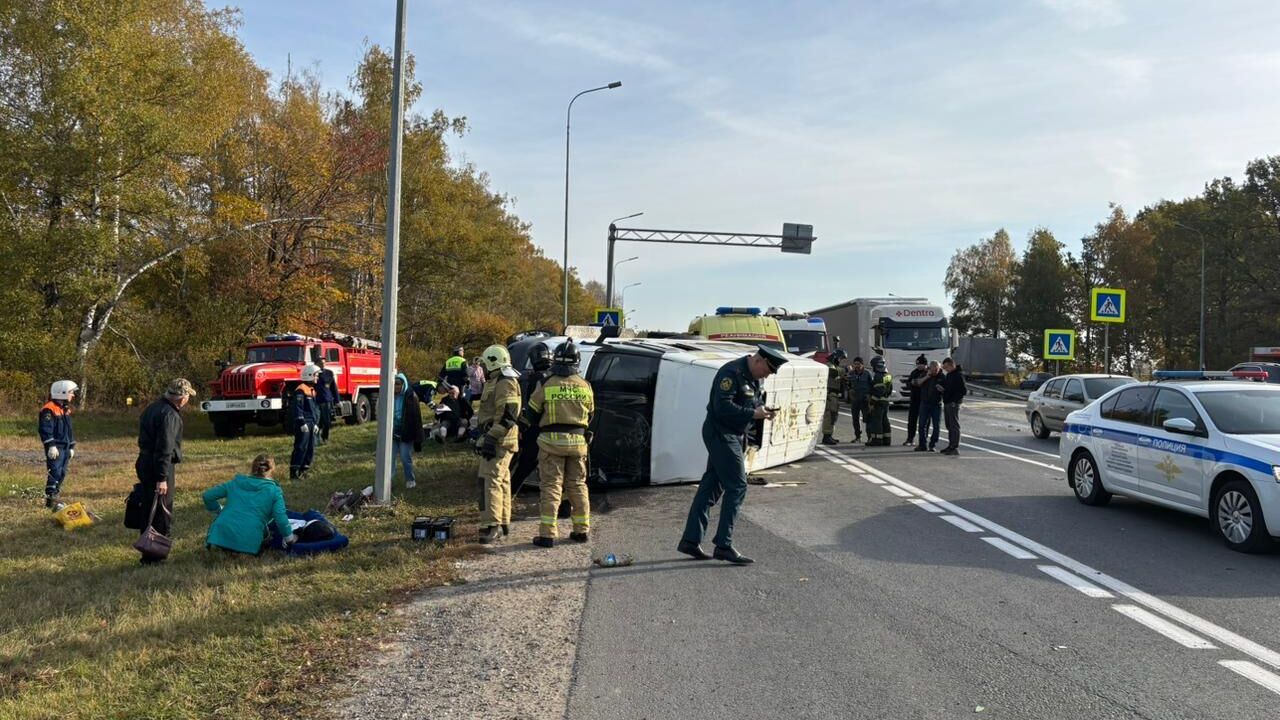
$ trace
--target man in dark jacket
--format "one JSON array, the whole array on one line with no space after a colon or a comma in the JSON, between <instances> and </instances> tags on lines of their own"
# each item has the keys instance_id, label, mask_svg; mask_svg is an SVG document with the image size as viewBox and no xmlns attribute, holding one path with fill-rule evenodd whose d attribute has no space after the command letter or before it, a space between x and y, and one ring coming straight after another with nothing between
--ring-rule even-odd
<instances>
[{"instance_id":1,"label":"man in dark jacket","mask_svg":"<svg viewBox=\"0 0 1280 720\"><path fill-rule=\"evenodd\" d=\"M926 375L912 382L918 384L921 399L920 404L919 419L917 452L934 451L938 441L942 416L942 388L940 363L933 361L927 366Z\"/></svg>"},{"instance_id":2,"label":"man in dark jacket","mask_svg":"<svg viewBox=\"0 0 1280 720\"><path fill-rule=\"evenodd\" d=\"M319 370L315 387L315 398L319 412L319 440L321 444L326 443L329 437L333 416L333 409L340 401L340 396L333 371L328 369L323 358L318 358L315 363Z\"/></svg>"},{"instance_id":3,"label":"man in dark jacket","mask_svg":"<svg viewBox=\"0 0 1280 720\"><path fill-rule=\"evenodd\" d=\"M710 389L707 414L702 427L702 440L708 451L708 463L690 508L678 551L699 560L714 558L737 564L751 564L752 559L739 553L732 544L732 534L736 518L747 491L745 452L748 432L755 422L773 418L775 410L763 404L762 382L789 359L770 347L760 346L758 352L723 365L717 373ZM720 511L718 528L713 540L716 549L710 557L701 549L700 543L708 525L710 509L723 497L724 501Z\"/></svg>"},{"instance_id":4,"label":"man in dark jacket","mask_svg":"<svg viewBox=\"0 0 1280 720\"><path fill-rule=\"evenodd\" d=\"M158 495L160 506L151 525L159 533L168 535L171 527L174 489L176 477L175 466L183 461L182 446L183 423L181 411L196 392L190 382L183 378L176 378L169 383L163 396L149 405L140 416L138 445L139 453L135 466L136 474L143 493L142 503L149 508ZM142 564L162 561L143 557Z\"/></svg>"},{"instance_id":5,"label":"man in dark jacket","mask_svg":"<svg viewBox=\"0 0 1280 720\"><path fill-rule=\"evenodd\" d=\"M904 445L909 446L915 444L915 437L919 420L922 394L921 390L922 382L916 382L927 376L927 358L922 354L916 360L916 368L908 375L909 405L909 412L907 428L908 437Z\"/></svg>"},{"instance_id":6,"label":"man in dark jacket","mask_svg":"<svg viewBox=\"0 0 1280 720\"><path fill-rule=\"evenodd\" d=\"M443 364L437 379L440 383L446 382L460 389L463 398L470 401L471 397L470 388L470 380L466 358L464 357L465 349L461 345L453 348L451 356Z\"/></svg>"},{"instance_id":7,"label":"man in dark jacket","mask_svg":"<svg viewBox=\"0 0 1280 720\"><path fill-rule=\"evenodd\" d=\"M854 358L846 376L846 387L851 405L851 413L855 436L853 442L860 442L862 435L862 422L870 423L870 398L873 381L873 374L864 368L863 358L859 356Z\"/></svg>"},{"instance_id":8,"label":"man in dark jacket","mask_svg":"<svg viewBox=\"0 0 1280 720\"><path fill-rule=\"evenodd\" d=\"M941 454L957 455L960 442L960 428L958 416L963 399L967 393L967 388L960 366L956 365L953 359L948 357L942 362L942 368L945 374L942 381L944 414L948 435L948 445Z\"/></svg>"}]
</instances>

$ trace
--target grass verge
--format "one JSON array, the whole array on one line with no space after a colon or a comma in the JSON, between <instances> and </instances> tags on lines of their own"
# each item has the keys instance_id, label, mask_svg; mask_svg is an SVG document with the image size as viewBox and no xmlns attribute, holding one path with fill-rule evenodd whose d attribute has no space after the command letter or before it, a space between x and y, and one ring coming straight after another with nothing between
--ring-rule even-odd
<instances>
[{"instance_id":1,"label":"grass verge","mask_svg":"<svg viewBox=\"0 0 1280 720\"><path fill-rule=\"evenodd\" d=\"M211 520L199 499L203 490L246 470L251 457L262 451L274 455L289 509L324 508L332 491L366 487L373 477L375 428L335 426L330 443L319 448L311 477L296 483L286 479L291 440L283 435L256 434L230 442L213 439L207 419L192 411L186 415L185 462L178 467L173 556L163 566L141 567L132 545L137 533L122 527L124 499L134 482L136 415L78 416L75 421L79 445L62 493L64 500L80 500L103 518L99 526L64 532L43 508L44 469L33 411L31 418L0 418L0 719L25 720L40 718L292 718L321 716L338 679L396 623L388 608L419 588L453 580L453 559L469 552L463 545L440 548L408 539L414 515L449 515L470 520L474 514L474 455L464 450L444 451L433 443L417 458L418 488L405 492L396 478L397 503L344 522L331 518L352 541L348 550L309 558L290 558L270 550L260 557L231 556L206 550L203 541Z\"/></svg>"}]
</instances>

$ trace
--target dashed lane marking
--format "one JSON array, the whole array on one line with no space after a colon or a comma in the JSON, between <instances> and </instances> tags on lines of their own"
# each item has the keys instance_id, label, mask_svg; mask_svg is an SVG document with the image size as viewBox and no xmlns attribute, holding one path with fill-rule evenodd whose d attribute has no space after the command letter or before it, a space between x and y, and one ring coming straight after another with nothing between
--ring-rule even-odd
<instances>
[{"instance_id":1,"label":"dashed lane marking","mask_svg":"<svg viewBox=\"0 0 1280 720\"><path fill-rule=\"evenodd\" d=\"M1043 572L1089 597L1098 598L1110 598L1114 597L1111 593L1099 587L1060 567L1053 565L1038 565L1038 569Z\"/></svg>"},{"instance_id":2,"label":"dashed lane marking","mask_svg":"<svg viewBox=\"0 0 1280 720\"><path fill-rule=\"evenodd\" d=\"M1121 604L1116 604L1111 607L1123 615L1159 633L1185 647L1192 649L1216 649L1216 646L1200 637L1148 611L1133 605Z\"/></svg>"},{"instance_id":3,"label":"dashed lane marking","mask_svg":"<svg viewBox=\"0 0 1280 720\"><path fill-rule=\"evenodd\" d=\"M896 486L887 484L880 487L899 497L906 498L912 497L912 494Z\"/></svg>"},{"instance_id":4,"label":"dashed lane marking","mask_svg":"<svg viewBox=\"0 0 1280 720\"><path fill-rule=\"evenodd\" d=\"M966 532L973 533L978 533L983 532L981 528L961 518L951 515L941 515L939 518Z\"/></svg>"},{"instance_id":5,"label":"dashed lane marking","mask_svg":"<svg viewBox=\"0 0 1280 720\"><path fill-rule=\"evenodd\" d=\"M910 498L909 502L930 513L937 514L941 514L945 511L935 505L925 500L917 498ZM871 476L863 476L867 478Z\"/></svg>"},{"instance_id":6,"label":"dashed lane marking","mask_svg":"<svg viewBox=\"0 0 1280 720\"><path fill-rule=\"evenodd\" d=\"M892 476L860 461L850 460L863 471L873 474L978 525L999 536L1116 593L1126 599L1221 643L1272 667L1280 669L1280 653L1145 592L1125 582L1104 573L994 522Z\"/></svg>"},{"instance_id":7,"label":"dashed lane marking","mask_svg":"<svg viewBox=\"0 0 1280 720\"><path fill-rule=\"evenodd\" d=\"M983 537L982 540L997 548L1016 559L1023 560L1035 559L1037 556L1002 539L997 537ZM939 508L938 513L943 511Z\"/></svg>"}]
</instances>

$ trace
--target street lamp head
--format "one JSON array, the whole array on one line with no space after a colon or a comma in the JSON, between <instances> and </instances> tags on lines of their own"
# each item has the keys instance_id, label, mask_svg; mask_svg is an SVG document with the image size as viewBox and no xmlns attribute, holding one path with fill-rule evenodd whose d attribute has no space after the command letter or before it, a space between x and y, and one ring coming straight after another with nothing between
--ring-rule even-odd
<instances>
[{"instance_id":1,"label":"street lamp head","mask_svg":"<svg viewBox=\"0 0 1280 720\"><path fill-rule=\"evenodd\" d=\"M622 86L622 81L615 81L610 83L606 86L610 89L614 89Z\"/></svg>"}]
</instances>

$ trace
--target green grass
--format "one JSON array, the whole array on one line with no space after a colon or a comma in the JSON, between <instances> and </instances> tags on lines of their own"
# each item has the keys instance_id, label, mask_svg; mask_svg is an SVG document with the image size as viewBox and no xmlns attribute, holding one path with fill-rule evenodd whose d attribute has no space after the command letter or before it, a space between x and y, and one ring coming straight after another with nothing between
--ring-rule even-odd
<instances>
[{"instance_id":1,"label":"green grass","mask_svg":"<svg viewBox=\"0 0 1280 720\"><path fill-rule=\"evenodd\" d=\"M136 415L77 416L78 453L62 491L64 500L80 500L103 518L99 525L70 533L59 528L42 505L44 467L32 417L0 418L0 718L299 718L320 716L336 681L397 622L387 610L417 588L452 580L452 560L470 551L459 544L442 549L408 539L414 515L452 515L468 522L474 517L474 455L464 450L443 451L433 443L416 460L419 487L406 493L396 479L397 503L345 523L330 517L352 541L349 550L310 558L289 558L270 550L261 557L231 556L206 550L203 543L211 518L200 503L200 492L243 471L256 453L271 452L286 479L291 439L259 432L233 442L213 439L207 419L193 412L186 415L185 462L178 467L174 553L164 566L141 567L132 545L137 533L122 527L124 499L134 481ZM362 488L373 481L374 428L338 426L318 454L310 478L300 482L281 481L290 509L324 508L332 491Z\"/></svg>"}]
</instances>

